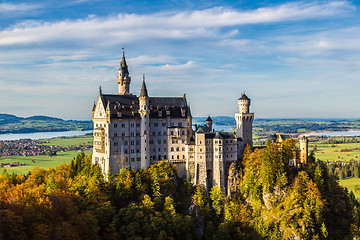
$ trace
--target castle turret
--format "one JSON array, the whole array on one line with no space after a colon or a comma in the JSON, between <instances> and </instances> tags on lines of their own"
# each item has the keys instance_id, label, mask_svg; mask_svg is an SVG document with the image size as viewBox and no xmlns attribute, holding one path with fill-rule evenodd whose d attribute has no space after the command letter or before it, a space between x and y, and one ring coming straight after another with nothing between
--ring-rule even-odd
<instances>
[{"instance_id":1,"label":"castle turret","mask_svg":"<svg viewBox=\"0 0 360 240\"><path fill-rule=\"evenodd\" d=\"M308 140L306 136L302 136L299 140L300 146L300 160L301 164L307 164L308 156Z\"/></svg>"},{"instance_id":2,"label":"castle turret","mask_svg":"<svg viewBox=\"0 0 360 240\"><path fill-rule=\"evenodd\" d=\"M128 67L126 61L124 51L122 60L120 64L119 71L117 79L118 87L118 95L131 95L130 90L131 77L129 75Z\"/></svg>"},{"instance_id":3,"label":"castle turret","mask_svg":"<svg viewBox=\"0 0 360 240\"><path fill-rule=\"evenodd\" d=\"M210 116L208 116L207 120L206 118L206 123L205 124L210 130L210 132L212 132L212 128L213 122Z\"/></svg>"},{"instance_id":4,"label":"castle turret","mask_svg":"<svg viewBox=\"0 0 360 240\"><path fill-rule=\"evenodd\" d=\"M241 157L244 147L248 144L249 144L251 148L253 146L252 135L252 124L254 117L254 113L250 113L250 99L244 94L246 93L242 93L240 98L238 100L239 113L235 113L235 117L237 124L237 133L238 143L242 145L240 146L239 144L238 149L238 157Z\"/></svg>"},{"instance_id":5,"label":"castle turret","mask_svg":"<svg viewBox=\"0 0 360 240\"><path fill-rule=\"evenodd\" d=\"M150 166L150 162L149 135L149 117L150 111L149 102L149 98L145 82L145 76L143 76L143 81L141 90L139 98L139 111L141 118L141 168L147 168Z\"/></svg>"}]
</instances>

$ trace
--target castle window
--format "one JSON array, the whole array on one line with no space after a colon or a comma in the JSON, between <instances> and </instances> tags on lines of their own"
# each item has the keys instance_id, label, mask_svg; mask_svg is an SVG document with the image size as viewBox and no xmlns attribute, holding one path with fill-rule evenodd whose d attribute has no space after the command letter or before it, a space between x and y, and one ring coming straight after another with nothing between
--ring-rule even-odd
<instances>
[{"instance_id":1,"label":"castle window","mask_svg":"<svg viewBox=\"0 0 360 240\"><path fill-rule=\"evenodd\" d=\"M132 150L131 149L131 153L134 153L136 151Z\"/></svg>"},{"instance_id":2,"label":"castle window","mask_svg":"<svg viewBox=\"0 0 360 240\"><path fill-rule=\"evenodd\" d=\"M137 161L141 161L141 158L139 157L137 157Z\"/></svg>"},{"instance_id":3,"label":"castle window","mask_svg":"<svg viewBox=\"0 0 360 240\"><path fill-rule=\"evenodd\" d=\"M118 142L114 142L114 146L118 146Z\"/></svg>"},{"instance_id":4,"label":"castle window","mask_svg":"<svg viewBox=\"0 0 360 240\"><path fill-rule=\"evenodd\" d=\"M174 148L172 146L171 149L172 153L174 150Z\"/></svg>"},{"instance_id":5,"label":"castle window","mask_svg":"<svg viewBox=\"0 0 360 240\"><path fill-rule=\"evenodd\" d=\"M136 127L140 127L140 123L136 123Z\"/></svg>"},{"instance_id":6,"label":"castle window","mask_svg":"<svg viewBox=\"0 0 360 240\"><path fill-rule=\"evenodd\" d=\"M153 144L153 140L149 140L151 141L148 143Z\"/></svg>"},{"instance_id":7,"label":"castle window","mask_svg":"<svg viewBox=\"0 0 360 240\"><path fill-rule=\"evenodd\" d=\"M140 136L140 132L138 132L137 131L136 136Z\"/></svg>"},{"instance_id":8,"label":"castle window","mask_svg":"<svg viewBox=\"0 0 360 240\"><path fill-rule=\"evenodd\" d=\"M98 124L96 124L96 127L98 127Z\"/></svg>"},{"instance_id":9,"label":"castle window","mask_svg":"<svg viewBox=\"0 0 360 240\"><path fill-rule=\"evenodd\" d=\"M166 126L166 122L164 122L163 121L162 126Z\"/></svg>"},{"instance_id":10,"label":"castle window","mask_svg":"<svg viewBox=\"0 0 360 240\"><path fill-rule=\"evenodd\" d=\"M158 140L158 144L161 144L161 140Z\"/></svg>"},{"instance_id":11,"label":"castle window","mask_svg":"<svg viewBox=\"0 0 360 240\"><path fill-rule=\"evenodd\" d=\"M202 148L200 148L200 152L202 152Z\"/></svg>"},{"instance_id":12,"label":"castle window","mask_svg":"<svg viewBox=\"0 0 360 240\"><path fill-rule=\"evenodd\" d=\"M219 141L219 144L222 144L222 141Z\"/></svg>"},{"instance_id":13,"label":"castle window","mask_svg":"<svg viewBox=\"0 0 360 240\"><path fill-rule=\"evenodd\" d=\"M126 150L125 148L124 153L127 154L128 152L127 148Z\"/></svg>"},{"instance_id":14,"label":"castle window","mask_svg":"<svg viewBox=\"0 0 360 240\"><path fill-rule=\"evenodd\" d=\"M164 130L163 135L166 135L166 132Z\"/></svg>"},{"instance_id":15,"label":"castle window","mask_svg":"<svg viewBox=\"0 0 360 240\"><path fill-rule=\"evenodd\" d=\"M230 149L232 152L232 147Z\"/></svg>"},{"instance_id":16,"label":"castle window","mask_svg":"<svg viewBox=\"0 0 360 240\"><path fill-rule=\"evenodd\" d=\"M114 137L117 137L117 133L114 133Z\"/></svg>"},{"instance_id":17,"label":"castle window","mask_svg":"<svg viewBox=\"0 0 360 240\"><path fill-rule=\"evenodd\" d=\"M153 152L156 152L155 148L153 148Z\"/></svg>"},{"instance_id":18,"label":"castle window","mask_svg":"<svg viewBox=\"0 0 360 240\"><path fill-rule=\"evenodd\" d=\"M123 123L122 122L121 127L125 127L125 123Z\"/></svg>"},{"instance_id":19,"label":"castle window","mask_svg":"<svg viewBox=\"0 0 360 240\"><path fill-rule=\"evenodd\" d=\"M114 154L118 154L118 151L114 151Z\"/></svg>"},{"instance_id":20,"label":"castle window","mask_svg":"<svg viewBox=\"0 0 360 240\"><path fill-rule=\"evenodd\" d=\"M172 122L171 121L170 126L174 126L174 123Z\"/></svg>"},{"instance_id":21,"label":"castle window","mask_svg":"<svg viewBox=\"0 0 360 240\"><path fill-rule=\"evenodd\" d=\"M219 155L219 158L221 158L221 155Z\"/></svg>"},{"instance_id":22,"label":"castle window","mask_svg":"<svg viewBox=\"0 0 360 240\"><path fill-rule=\"evenodd\" d=\"M136 145L139 145L140 144L139 141L136 141Z\"/></svg>"},{"instance_id":23,"label":"castle window","mask_svg":"<svg viewBox=\"0 0 360 240\"><path fill-rule=\"evenodd\" d=\"M131 127L134 127L135 126L134 123L131 123Z\"/></svg>"},{"instance_id":24,"label":"castle window","mask_svg":"<svg viewBox=\"0 0 360 240\"><path fill-rule=\"evenodd\" d=\"M199 144L202 144L202 141L199 141Z\"/></svg>"},{"instance_id":25,"label":"castle window","mask_svg":"<svg viewBox=\"0 0 360 240\"><path fill-rule=\"evenodd\" d=\"M220 146L219 151L221 151L221 147Z\"/></svg>"},{"instance_id":26,"label":"castle window","mask_svg":"<svg viewBox=\"0 0 360 240\"><path fill-rule=\"evenodd\" d=\"M165 155L163 157L165 161L167 159L167 155Z\"/></svg>"},{"instance_id":27,"label":"castle window","mask_svg":"<svg viewBox=\"0 0 360 240\"><path fill-rule=\"evenodd\" d=\"M172 159L173 161L174 157L172 154Z\"/></svg>"},{"instance_id":28,"label":"castle window","mask_svg":"<svg viewBox=\"0 0 360 240\"><path fill-rule=\"evenodd\" d=\"M132 159L130 160L134 162L135 160L135 158L130 158Z\"/></svg>"},{"instance_id":29,"label":"castle window","mask_svg":"<svg viewBox=\"0 0 360 240\"><path fill-rule=\"evenodd\" d=\"M166 144L166 140L163 140L163 144Z\"/></svg>"},{"instance_id":30,"label":"castle window","mask_svg":"<svg viewBox=\"0 0 360 240\"><path fill-rule=\"evenodd\" d=\"M183 155L183 159L185 159L185 155Z\"/></svg>"},{"instance_id":31,"label":"castle window","mask_svg":"<svg viewBox=\"0 0 360 240\"><path fill-rule=\"evenodd\" d=\"M138 153L140 153L140 150L138 149L135 151Z\"/></svg>"},{"instance_id":32,"label":"castle window","mask_svg":"<svg viewBox=\"0 0 360 240\"><path fill-rule=\"evenodd\" d=\"M158 125L158 123L154 123L154 127L157 127Z\"/></svg>"},{"instance_id":33,"label":"castle window","mask_svg":"<svg viewBox=\"0 0 360 240\"><path fill-rule=\"evenodd\" d=\"M155 134L155 132L152 132L153 137Z\"/></svg>"},{"instance_id":34,"label":"castle window","mask_svg":"<svg viewBox=\"0 0 360 240\"><path fill-rule=\"evenodd\" d=\"M117 124L115 122L114 127L115 128L117 128Z\"/></svg>"},{"instance_id":35,"label":"castle window","mask_svg":"<svg viewBox=\"0 0 360 240\"><path fill-rule=\"evenodd\" d=\"M176 151L179 151L179 147L178 148L177 146Z\"/></svg>"},{"instance_id":36,"label":"castle window","mask_svg":"<svg viewBox=\"0 0 360 240\"><path fill-rule=\"evenodd\" d=\"M174 135L174 133L175 132L171 131L171 135Z\"/></svg>"},{"instance_id":37,"label":"castle window","mask_svg":"<svg viewBox=\"0 0 360 240\"><path fill-rule=\"evenodd\" d=\"M158 149L159 153L161 150L159 147Z\"/></svg>"},{"instance_id":38,"label":"castle window","mask_svg":"<svg viewBox=\"0 0 360 240\"><path fill-rule=\"evenodd\" d=\"M228 140L226 140L225 143L228 143Z\"/></svg>"},{"instance_id":39,"label":"castle window","mask_svg":"<svg viewBox=\"0 0 360 240\"><path fill-rule=\"evenodd\" d=\"M178 126L182 126L182 122L180 122L179 121Z\"/></svg>"},{"instance_id":40,"label":"castle window","mask_svg":"<svg viewBox=\"0 0 360 240\"><path fill-rule=\"evenodd\" d=\"M183 146L182 151L185 151L185 148Z\"/></svg>"},{"instance_id":41,"label":"castle window","mask_svg":"<svg viewBox=\"0 0 360 240\"><path fill-rule=\"evenodd\" d=\"M131 141L130 144L133 145L134 145L134 141Z\"/></svg>"},{"instance_id":42,"label":"castle window","mask_svg":"<svg viewBox=\"0 0 360 240\"><path fill-rule=\"evenodd\" d=\"M131 136L134 136L134 132L131 132Z\"/></svg>"},{"instance_id":43,"label":"castle window","mask_svg":"<svg viewBox=\"0 0 360 240\"><path fill-rule=\"evenodd\" d=\"M161 134L161 132L158 132L159 137Z\"/></svg>"},{"instance_id":44,"label":"castle window","mask_svg":"<svg viewBox=\"0 0 360 240\"><path fill-rule=\"evenodd\" d=\"M125 135L124 131L122 134L122 137L126 136Z\"/></svg>"},{"instance_id":45,"label":"castle window","mask_svg":"<svg viewBox=\"0 0 360 240\"><path fill-rule=\"evenodd\" d=\"M215 141L215 144L219 143L217 142L219 141Z\"/></svg>"},{"instance_id":46,"label":"castle window","mask_svg":"<svg viewBox=\"0 0 360 240\"><path fill-rule=\"evenodd\" d=\"M181 134L184 135L185 135L185 131L182 131Z\"/></svg>"},{"instance_id":47,"label":"castle window","mask_svg":"<svg viewBox=\"0 0 360 240\"><path fill-rule=\"evenodd\" d=\"M128 141L126 140L124 143L125 147L126 146L128 145Z\"/></svg>"},{"instance_id":48,"label":"castle window","mask_svg":"<svg viewBox=\"0 0 360 240\"><path fill-rule=\"evenodd\" d=\"M232 143L232 140L230 140L230 143Z\"/></svg>"},{"instance_id":49,"label":"castle window","mask_svg":"<svg viewBox=\"0 0 360 240\"><path fill-rule=\"evenodd\" d=\"M164 148L164 152L166 152L166 148Z\"/></svg>"},{"instance_id":50,"label":"castle window","mask_svg":"<svg viewBox=\"0 0 360 240\"><path fill-rule=\"evenodd\" d=\"M158 158L158 160L161 160L161 155L159 155Z\"/></svg>"}]
</instances>

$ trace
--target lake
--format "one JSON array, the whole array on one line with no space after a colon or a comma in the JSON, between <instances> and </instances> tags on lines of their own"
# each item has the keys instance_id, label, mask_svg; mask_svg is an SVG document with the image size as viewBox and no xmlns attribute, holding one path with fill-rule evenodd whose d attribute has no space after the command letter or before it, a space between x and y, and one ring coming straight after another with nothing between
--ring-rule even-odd
<instances>
[{"instance_id":1,"label":"lake","mask_svg":"<svg viewBox=\"0 0 360 240\"><path fill-rule=\"evenodd\" d=\"M93 130L88 130L84 131L69 131L49 132L41 132L29 133L9 134L0 134L0 140L11 140L30 139L34 139L32 140L39 139L46 139L60 137L65 137L80 136L88 134L93 132Z\"/></svg>"},{"instance_id":2,"label":"lake","mask_svg":"<svg viewBox=\"0 0 360 240\"><path fill-rule=\"evenodd\" d=\"M338 136L360 136L360 131L330 131L326 132L322 132L310 134L304 134L307 136Z\"/></svg>"}]
</instances>

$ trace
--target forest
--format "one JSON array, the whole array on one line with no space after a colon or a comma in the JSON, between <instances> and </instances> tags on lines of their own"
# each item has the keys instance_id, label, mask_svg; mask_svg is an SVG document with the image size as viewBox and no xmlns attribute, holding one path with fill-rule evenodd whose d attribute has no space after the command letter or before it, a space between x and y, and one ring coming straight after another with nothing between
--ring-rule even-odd
<instances>
[{"instance_id":1,"label":"forest","mask_svg":"<svg viewBox=\"0 0 360 240\"><path fill-rule=\"evenodd\" d=\"M281 146L272 144L269 140L264 149L252 151L248 147L245 151L243 159L231 165L232 176L229 180L230 195L226 196L217 185L207 192L201 186L192 184L189 180L178 177L175 167L163 161L152 165L147 169L132 170L124 169L115 176L109 175L106 182L98 166L91 165L91 157L81 153L69 163L47 170L35 168L26 175L9 174L5 170L0 176L0 239L360 239L360 205L352 193L339 186L334 177L323 162L316 161L314 154L310 154L308 165L300 169L290 168L287 163L293 157L295 142L292 138L282 142Z\"/></svg>"}]
</instances>

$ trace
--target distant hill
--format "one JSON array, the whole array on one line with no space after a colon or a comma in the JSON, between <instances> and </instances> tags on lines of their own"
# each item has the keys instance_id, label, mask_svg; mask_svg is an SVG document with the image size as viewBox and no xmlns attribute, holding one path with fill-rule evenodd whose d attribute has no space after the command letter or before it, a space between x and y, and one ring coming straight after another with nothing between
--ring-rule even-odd
<instances>
[{"instance_id":1,"label":"distant hill","mask_svg":"<svg viewBox=\"0 0 360 240\"><path fill-rule=\"evenodd\" d=\"M24 118L9 114L0 114L0 134L11 133L21 133L42 132L57 131L86 130L90 130L93 128L92 121L64 120L60 118L51 117L47 116L33 116Z\"/></svg>"}]
</instances>

